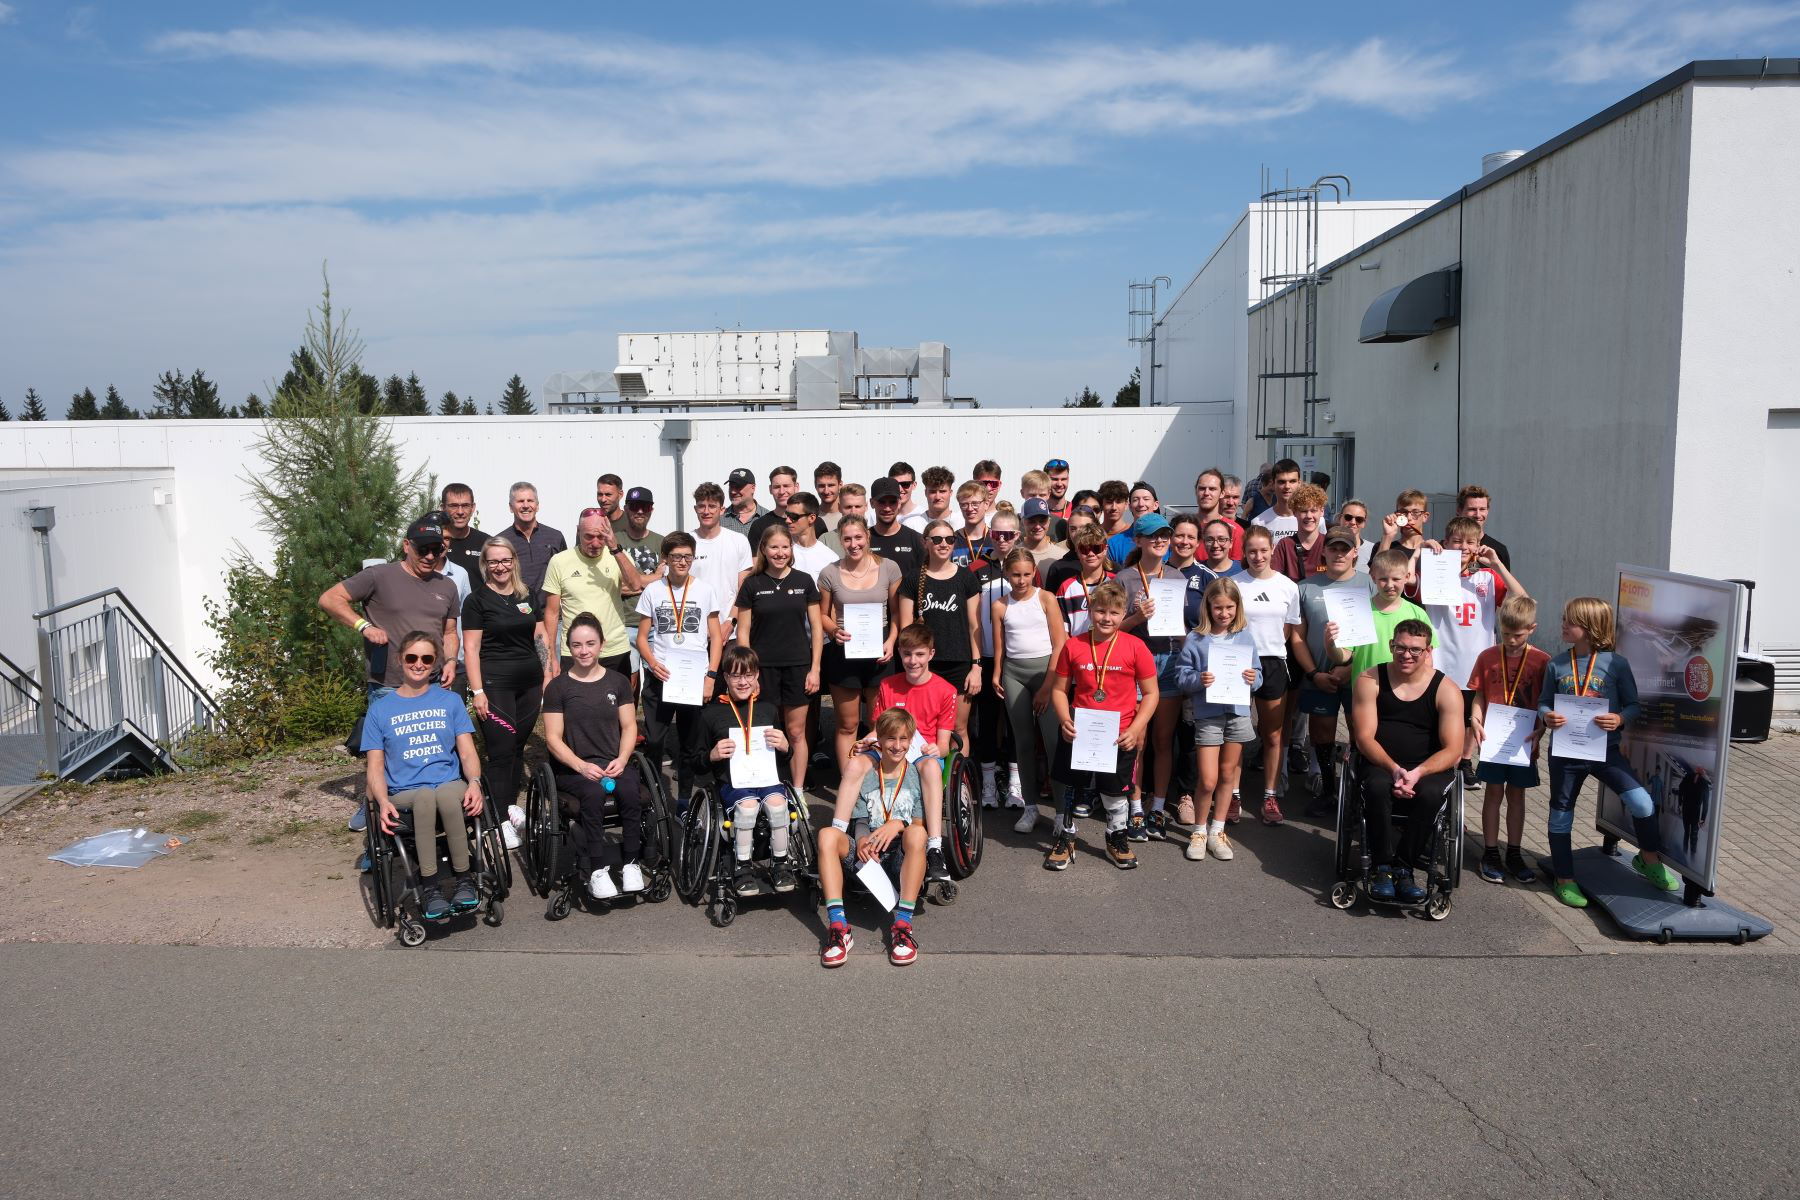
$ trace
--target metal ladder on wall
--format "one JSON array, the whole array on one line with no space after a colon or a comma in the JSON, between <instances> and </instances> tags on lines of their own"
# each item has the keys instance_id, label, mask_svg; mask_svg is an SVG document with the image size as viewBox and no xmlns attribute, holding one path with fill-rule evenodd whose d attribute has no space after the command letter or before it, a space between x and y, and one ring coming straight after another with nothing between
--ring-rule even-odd
<instances>
[{"instance_id":1,"label":"metal ladder on wall","mask_svg":"<svg viewBox=\"0 0 1800 1200\"><path fill-rule=\"evenodd\" d=\"M177 750L188 736L216 725L218 708L210 695L119 588L112 588L35 613L39 661L34 674L0 655L0 812L54 778L87 782L114 772L180 770Z\"/></svg>"}]
</instances>

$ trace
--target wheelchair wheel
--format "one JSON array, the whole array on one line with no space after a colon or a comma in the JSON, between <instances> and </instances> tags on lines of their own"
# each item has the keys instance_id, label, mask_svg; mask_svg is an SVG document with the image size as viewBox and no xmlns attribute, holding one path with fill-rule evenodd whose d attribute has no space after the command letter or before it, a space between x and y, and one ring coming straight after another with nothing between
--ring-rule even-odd
<instances>
[{"instance_id":1,"label":"wheelchair wheel","mask_svg":"<svg viewBox=\"0 0 1800 1200\"><path fill-rule=\"evenodd\" d=\"M568 888L555 888L549 898L545 914L547 921L560 921L564 919L570 914L572 907L572 896Z\"/></svg>"},{"instance_id":2,"label":"wheelchair wheel","mask_svg":"<svg viewBox=\"0 0 1800 1200\"><path fill-rule=\"evenodd\" d=\"M486 910L483 915L483 922L490 927L498 927L502 925L504 920L504 902L498 898L489 901Z\"/></svg>"},{"instance_id":3,"label":"wheelchair wheel","mask_svg":"<svg viewBox=\"0 0 1800 1200\"><path fill-rule=\"evenodd\" d=\"M491 898L496 901L503 901L510 893L512 878L510 858L498 825L485 805L482 812L476 819L476 826L482 858L482 871L486 876Z\"/></svg>"},{"instance_id":4,"label":"wheelchair wheel","mask_svg":"<svg viewBox=\"0 0 1800 1200\"><path fill-rule=\"evenodd\" d=\"M650 877L644 896L649 903L664 903L671 895L674 834L673 807L660 770L652 765L647 755L640 750L634 754L633 761L638 771L640 786L648 792L648 805L643 817L641 863Z\"/></svg>"},{"instance_id":5,"label":"wheelchair wheel","mask_svg":"<svg viewBox=\"0 0 1800 1200\"><path fill-rule=\"evenodd\" d=\"M377 816L371 811L367 815L367 821L364 833L364 851L369 861L368 873L375 918L380 928L392 928L396 921L395 900L387 836L379 832ZM365 803L366 810L372 810L375 806Z\"/></svg>"},{"instance_id":6,"label":"wheelchair wheel","mask_svg":"<svg viewBox=\"0 0 1800 1200\"><path fill-rule=\"evenodd\" d=\"M527 822L522 848L526 878L530 890L544 897L549 897L561 833L561 818L559 813L553 772L548 762L540 762L531 772L527 781Z\"/></svg>"},{"instance_id":7,"label":"wheelchair wheel","mask_svg":"<svg viewBox=\"0 0 1800 1200\"><path fill-rule=\"evenodd\" d=\"M984 835L980 805L979 786L972 761L957 754L947 770L945 793L945 833L946 865L954 878L960 880L972 875L979 865L983 849Z\"/></svg>"},{"instance_id":8,"label":"wheelchair wheel","mask_svg":"<svg viewBox=\"0 0 1800 1200\"><path fill-rule=\"evenodd\" d=\"M738 899L735 894L729 891L722 891L718 899L708 906L708 918L714 926L722 929L732 924L737 913Z\"/></svg>"},{"instance_id":9,"label":"wheelchair wheel","mask_svg":"<svg viewBox=\"0 0 1800 1200\"><path fill-rule=\"evenodd\" d=\"M1338 783L1334 879L1345 880L1351 875L1355 845L1352 827L1360 807L1360 798L1356 791L1356 761L1352 758L1345 762L1340 769ZM1354 901L1354 891L1351 901L1338 907L1346 908Z\"/></svg>"},{"instance_id":10,"label":"wheelchair wheel","mask_svg":"<svg viewBox=\"0 0 1800 1200\"><path fill-rule=\"evenodd\" d=\"M791 786L787 789L790 826L789 853L790 864L803 882L815 877L817 860L816 837L811 824L809 809L803 798Z\"/></svg>"},{"instance_id":11,"label":"wheelchair wheel","mask_svg":"<svg viewBox=\"0 0 1800 1200\"><path fill-rule=\"evenodd\" d=\"M719 834L717 814L711 793L697 793L691 798L689 806L681 821L680 835L675 844L674 887L683 902L692 905L699 902L712 875Z\"/></svg>"},{"instance_id":12,"label":"wheelchair wheel","mask_svg":"<svg viewBox=\"0 0 1800 1200\"><path fill-rule=\"evenodd\" d=\"M955 903L959 894L958 885L952 881L941 881L934 884L927 884L924 890L924 897L928 902L940 906L948 906Z\"/></svg>"},{"instance_id":13,"label":"wheelchair wheel","mask_svg":"<svg viewBox=\"0 0 1800 1200\"><path fill-rule=\"evenodd\" d=\"M1354 882L1347 880L1340 880L1333 885L1330 894L1330 900L1333 906L1340 910L1347 910L1354 906L1358 898L1357 888Z\"/></svg>"},{"instance_id":14,"label":"wheelchair wheel","mask_svg":"<svg viewBox=\"0 0 1800 1200\"><path fill-rule=\"evenodd\" d=\"M1441 921L1449 915L1452 903L1452 895L1447 891L1439 891L1433 893L1426 902L1424 910L1428 918L1434 921Z\"/></svg>"},{"instance_id":15,"label":"wheelchair wheel","mask_svg":"<svg viewBox=\"0 0 1800 1200\"><path fill-rule=\"evenodd\" d=\"M402 944L410 948L417 947L425 942L427 935L426 927L421 922L409 917L401 919L397 933L398 938Z\"/></svg>"}]
</instances>

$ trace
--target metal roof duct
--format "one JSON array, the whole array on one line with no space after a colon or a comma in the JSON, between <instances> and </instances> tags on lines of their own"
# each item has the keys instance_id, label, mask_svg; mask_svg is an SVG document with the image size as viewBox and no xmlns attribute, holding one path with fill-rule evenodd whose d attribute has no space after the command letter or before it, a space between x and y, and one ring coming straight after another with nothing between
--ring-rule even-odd
<instances>
[{"instance_id":1,"label":"metal roof duct","mask_svg":"<svg viewBox=\"0 0 1800 1200\"><path fill-rule=\"evenodd\" d=\"M1460 300L1460 265L1422 275L1382 294L1371 303L1361 322L1359 341L1366 344L1392 343L1425 337L1458 324Z\"/></svg>"}]
</instances>

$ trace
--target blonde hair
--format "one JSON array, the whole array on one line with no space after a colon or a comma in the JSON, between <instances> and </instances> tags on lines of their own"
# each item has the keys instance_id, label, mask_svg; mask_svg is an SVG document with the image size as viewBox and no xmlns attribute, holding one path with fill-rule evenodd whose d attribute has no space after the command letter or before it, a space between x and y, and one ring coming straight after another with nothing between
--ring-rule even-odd
<instances>
[{"instance_id":1,"label":"blonde hair","mask_svg":"<svg viewBox=\"0 0 1800 1200\"><path fill-rule=\"evenodd\" d=\"M956 491L956 501L961 501L973 497L988 498L990 494L986 486L979 482L971 479L963 483Z\"/></svg>"},{"instance_id":2,"label":"blonde hair","mask_svg":"<svg viewBox=\"0 0 1800 1200\"><path fill-rule=\"evenodd\" d=\"M752 574L764 574L769 568L767 549L770 543L777 538L790 541L790 548L793 540L788 530L779 523L774 523L765 529L759 539L753 562ZM798 569L790 557L790 569Z\"/></svg>"},{"instance_id":3,"label":"blonde hair","mask_svg":"<svg viewBox=\"0 0 1800 1200\"><path fill-rule=\"evenodd\" d=\"M483 581L491 585L492 581L489 574L489 551L498 547L512 556L514 565L511 593L516 599L524 599L529 593L529 589L525 583L520 572L516 550L509 541L503 538L493 537L485 543L480 554L480 565Z\"/></svg>"},{"instance_id":4,"label":"blonde hair","mask_svg":"<svg viewBox=\"0 0 1800 1200\"><path fill-rule=\"evenodd\" d=\"M1428 498L1423 491L1416 489L1407 489L1398 494L1395 506L1396 511L1402 511L1407 508L1409 504L1415 503L1424 508L1429 509Z\"/></svg>"},{"instance_id":5,"label":"blonde hair","mask_svg":"<svg viewBox=\"0 0 1800 1200\"><path fill-rule=\"evenodd\" d=\"M1021 493L1034 487L1048 489L1050 482L1050 477L1045 471L1033 469L1022 474L1020 481Z\"/></svg>"},{"instance_id":6,"label":"blonde hair","mask_svg":"<svg viewBox=\"0 0 1800 1200\"><path fill-rule=\"evenodd\" d=\"M905 708L894 707L885 711L875 720L875 731L878 737L885 739L905 737L910 739L917 730L916 720Z\"/></svg>"},{"instance_id":7,"label":"blonde hair","mask_svg":"<svg viewBox=\"0 0 1800 1200\"><path fill-rule=\"evenodd\" d=\"M1574 598L1568 601L1563 611L1562 621L1582 628L1594 650L1613 650L1616 644L1615 621L1611 604L1598 597L1584 596Z\"/></svg>"},{"instance_id":8,"label":"blonde hair","mask_svg":"<svg viewBox=\"0 0 1800 1200\"><path fill-rule=\"evenodd\" d=\"M1499 625L1502 630L1517 630L1535 626L1537 619L1537 602L1528 596L1515 593L1506 597L1499 607L1497 616Z\"/></svg>"},{"instance_id":9,"label":"blonde hair","mask_svg":"<svg viewBox=\"0 0 1800 1200\"><path fill-rule=\"evenodd\" d=\"M1234 633L1243 631L1247 624L1247 618L1239 589L1231 579L1221 577L1213 580L1204 591L1202 602L1202 613L1203 627L1208 633L1212 632L1212 603L1216 596L1228 599L1235 607L1233 620L1225 632Z\"/></svg>"}]
</instances>

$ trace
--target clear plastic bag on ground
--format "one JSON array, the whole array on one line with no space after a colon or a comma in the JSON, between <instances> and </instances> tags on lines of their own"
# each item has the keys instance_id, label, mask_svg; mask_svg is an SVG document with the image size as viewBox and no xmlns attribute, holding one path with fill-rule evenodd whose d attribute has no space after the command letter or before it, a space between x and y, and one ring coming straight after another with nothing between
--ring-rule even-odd
<instances>
[{"instance_id":1,"label":"clear plastic bag on ground","mask_svg":"<svg viewBox=\"0 0 1800 1200\"><path fill-rule=\"evenodd\" d=\"M123 868L136 868L167 854L182 843L182 839L151 833L146 828L138 827L110 831L80 840L49 856L50 860L78 867L101 866Z\"/></svg>"}]
</instances>

